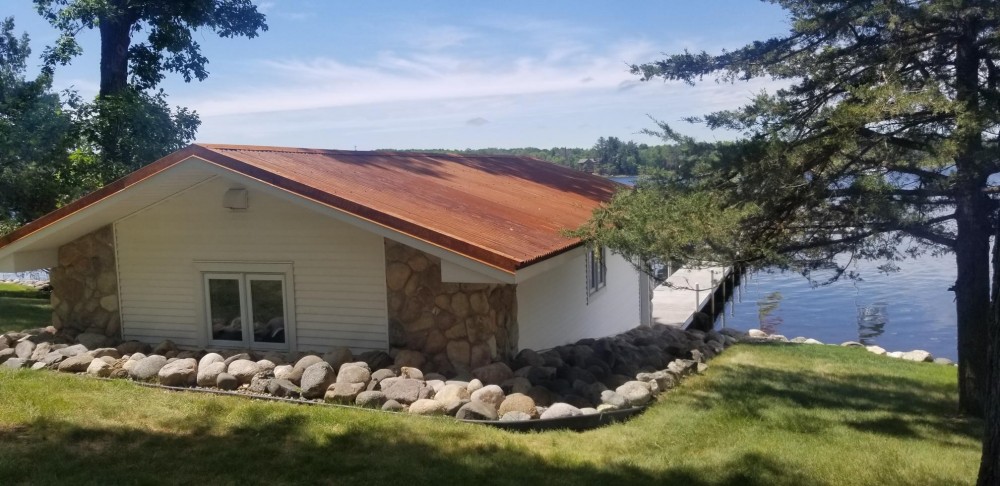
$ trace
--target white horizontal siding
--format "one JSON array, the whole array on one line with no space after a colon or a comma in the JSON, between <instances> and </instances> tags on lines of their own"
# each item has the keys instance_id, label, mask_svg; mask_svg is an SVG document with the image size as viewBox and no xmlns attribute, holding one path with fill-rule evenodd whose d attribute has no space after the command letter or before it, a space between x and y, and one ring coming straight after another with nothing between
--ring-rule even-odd
<instances>
[{"instance_id":1,"label":"white horizontal siding","mask_svg":"<svg viewBox=\"0 0 1000 486\"><path fill-rule=\"evenodd\" d=\"M591 296L588 303L586 284L586 253L579 250L579 255L559 266L519 284L517 288L519 349L546 349L585 338L605 337L629 330L641 324L639 274L623 257L607 252L607 285Z\"/></svg>"},{"instance_id":2,"label":"white horizontal siding","mask_svg":"<svg viewBox=\"0 0 1000 486\"><path fill-rule=\"evenodd\" d=\"M203 283L196 261L291 262L294 286L294 303L288 304L295 314L297 349L303 351L323 351L334 346L349 346L358 351L387 348L387 322L383 243L381 237L254 190L249 191L250 208L244 212L233 212L222 207L223 193L235 184L220 177L117 222L116 229L121 304L124 338L154 343L167 338L185 346L206 346L208 337L203 307Z\"/></svg>"}]
</instances>

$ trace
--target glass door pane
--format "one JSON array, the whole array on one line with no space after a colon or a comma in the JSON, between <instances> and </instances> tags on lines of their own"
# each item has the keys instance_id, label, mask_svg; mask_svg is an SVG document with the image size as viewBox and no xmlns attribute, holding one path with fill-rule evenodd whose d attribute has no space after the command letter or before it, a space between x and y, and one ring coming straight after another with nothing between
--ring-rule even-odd
<instances>
[{"instance_id":1,"label":"glass door pane","mask_svg":"<svg viewBox=\"0 0 1000 486\"><path fill-rule=\"evenodd\" d=\"M241 342L244 340L242 316L241 281L238 277L206 277L211 328L212 340Z\"/></svg>"},{"instance_id":2,"label":"glass door pane","mask_svg":"<svg viewBox=\"0 0 1000 486\"><path fill-rule=\"evenodd\" d=\"M253 327L253 341L257 343L271 343L282 344L286 342L285 331L285 308L283 282L283 278L279 276L261 276L254 275L248 276L250 311Z\"/></svg>"}]
</instances>

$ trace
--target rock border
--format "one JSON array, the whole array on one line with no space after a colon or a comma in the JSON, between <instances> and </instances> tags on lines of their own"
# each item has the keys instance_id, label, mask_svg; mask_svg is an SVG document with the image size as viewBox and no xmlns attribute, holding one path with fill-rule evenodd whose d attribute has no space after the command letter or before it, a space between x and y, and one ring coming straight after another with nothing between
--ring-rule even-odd
<instances>
[{"instance_id":1,"label":"rock border","mask_svg":"<svg viewBox=\"0 0 1000 486\"><path fill-rule=\"evenodd\" d=\"M872 354L915 362L927 362L942 365L958 366L953 361L947 358L939 357L935 358L930 352L918 349L909 351L897 351L889 352L877 345L867 345L854 341L845 341L838 345L842 347L857 347L864 348ZM736 330L737 338L742 342L752 343L771 342L779 342L795 344L805 344L821 345L825 344L812 338L798 337L790 339L780 334L769 334L759 329L751 329L743 333ZM724 329L719 332L726 334L729 329ZM734 334L730 331L729 335Z\"/></svg>"}]
</instances>

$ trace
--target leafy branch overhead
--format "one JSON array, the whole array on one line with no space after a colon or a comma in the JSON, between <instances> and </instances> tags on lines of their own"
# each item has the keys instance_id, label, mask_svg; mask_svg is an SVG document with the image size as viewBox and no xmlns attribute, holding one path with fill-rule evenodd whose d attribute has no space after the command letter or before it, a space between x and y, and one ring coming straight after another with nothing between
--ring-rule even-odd
<instances>
[{"instance_id":1,"label":"leafy branch overhead","mask_svg":"<svg viewBox=\"0 0 1000 486\"><path fill-rule=\"evenodd\" d=\"M60 39L44 53L47 66L65 65L82 52L76 36L85 29L99 29L101 34L101 95L120 92L127 84L139 90L155 88L165 77L164 72L175 72L189 82L194 79L203 80L208 76L208 62L193 34L200 29L208 29L225 38L240 37L254 38L267 29L264 16L250 0L196 0L166 1L90 0L35 0L38 12L60 31ZM133 44L132 40L144 36L144 40Z\"/></svg>"}]
</instances>

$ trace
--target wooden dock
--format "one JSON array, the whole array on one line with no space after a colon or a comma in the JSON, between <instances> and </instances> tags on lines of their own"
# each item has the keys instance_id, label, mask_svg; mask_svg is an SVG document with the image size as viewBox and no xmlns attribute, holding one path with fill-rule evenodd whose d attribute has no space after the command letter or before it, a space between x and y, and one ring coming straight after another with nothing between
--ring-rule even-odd
<instances>
[{"instance_id":1,"label":"wooden dock","mask_svg":"<svg viewBox=\"0 0 1000 486\"><path fill-rule=\"evenodd\" d=\"M657 324L663 324L686 328L693 319L694 313L703 310L710 311L712 297L718 288L723 284L733 271L732 267L715 266L700 268L682 268L678 270L668 278L665 284L661 284L653 290L652 303L652 321ZM726 303L720 299L716 299L715 304L717 311Z\"/></svg>"}]
</instances>

